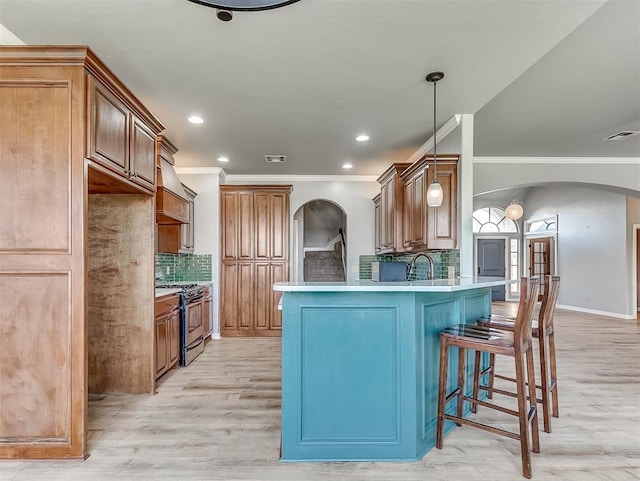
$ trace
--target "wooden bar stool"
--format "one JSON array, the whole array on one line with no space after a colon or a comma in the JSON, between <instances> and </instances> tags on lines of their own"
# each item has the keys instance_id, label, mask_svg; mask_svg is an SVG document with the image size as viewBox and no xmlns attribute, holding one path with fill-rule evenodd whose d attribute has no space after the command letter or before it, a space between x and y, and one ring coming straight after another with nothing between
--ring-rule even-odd
<instances>
[{"instance_id":1,"label":"wooden bar stool","mask_svg":"<svg viewBox=\"0 0 640 481\"><path fill-rule=\"evenodd\" d=\"M542 404L544 432L551 433L551 416L559 417L554 326L554 315L559 292L560 277L545 275L544 280L544 286L538 319L534 319L532 323L532 337L538 339L541 383L535 387L541 391L541 398L537 398L537 402ZM515 396L515 393L494 388L494 378L511 381L515 381L514 378L495 373L495 355L491 354L488 367L480 375L490 374L487 386L480 385L480 389L487 391L491 399L493 392L509 396ZM478 324L487 327L513 331L515 324L515 319L502 316L492 316L478 320Z\"/></svg>"},{"instance_id":2,"label":"wooden bar stool","mask_svg":"<svg viewBox=\"0 0 640 481\"><path fill-rule=\"evenodd\" d=\"M538 297L539 277L528 278L522 277L520 287L520 301L514 331L498 330L474 324L462 324L446 328L441 333L440 359L436 448L443 449L444 420L454 421L459 426L463 424L515 439L520 441L523 477L532 477L529 437L529 426L531 426L532 449L536 453L540 452L535 387L535 381L531 329L534 306ZM514 358L516 375L517 397L517 410L513 410L478 399L478 376L480 356L482 352L506 355ZM519 432L516 433L471 420L463 417L464 401L471 402L474 413L478 405L485 406L519 418ZM469 398L464 389L466 349L476 350L476 367L474 377L473 396ZM458 347L458 379L457 388L446 394L449 347ZM448 414L445 410L446 404L456 398L456 414ZM528 397L526 391L527 384L529 388ZM535 400L527 403L528 398Z\"/></svg>"}]
</instances>

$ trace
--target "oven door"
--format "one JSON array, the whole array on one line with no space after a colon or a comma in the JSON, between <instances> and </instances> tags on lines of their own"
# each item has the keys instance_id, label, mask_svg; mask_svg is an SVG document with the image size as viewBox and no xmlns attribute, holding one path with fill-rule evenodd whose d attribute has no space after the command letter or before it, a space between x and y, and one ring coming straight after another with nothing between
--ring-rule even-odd
<instances>
[{"instance_id":1,"label":"oven door","mask_svg":"<svg viewBox=\"0 0 640 481\"><path fill-rule=\"evenodd\" d=\"M184 367L187 365L202 353L204 349L204 300L202 296L188 299L184 307L184 311L181 336L181 356L180 365Z\"/></svg>"},{"instance_id":2,"label":"oven door","mask_svg":"<svg viewBox=\"0 0 640 481\"><path fill-rule=\"evenodd\" d=\"M204 305L204 301L201 297L200 299L187 303L185 307L185 344L188 348L190 346L199 339L203 339L204 335L204 311L203 313Z\"/></svg>"}]
</instances>

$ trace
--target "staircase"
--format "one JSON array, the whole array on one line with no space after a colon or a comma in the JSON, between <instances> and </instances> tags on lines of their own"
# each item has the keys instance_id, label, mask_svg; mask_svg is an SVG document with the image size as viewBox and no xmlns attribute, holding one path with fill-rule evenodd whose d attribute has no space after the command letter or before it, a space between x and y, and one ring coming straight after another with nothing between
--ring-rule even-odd
<instances>
[{"instance_id":1,"label":"staircase","mask_svg":"<svg viewBox=\"0 0 640 481\"><path fill-rule=\"evenodd\" d=\"M304 281L319 282L345 281L345 274L342 259L342 244L338 241L334 246L334 251L306 251L304 261Z\"/></svg>"}]
</instances>

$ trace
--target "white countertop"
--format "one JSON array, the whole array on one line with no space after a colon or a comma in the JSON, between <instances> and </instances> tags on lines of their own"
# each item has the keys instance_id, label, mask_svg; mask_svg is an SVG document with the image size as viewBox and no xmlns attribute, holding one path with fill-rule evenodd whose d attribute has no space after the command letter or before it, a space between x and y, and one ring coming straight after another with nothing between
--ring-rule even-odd
<instances>
[{"instance_id":1,"label":"white countertop","mask_svg":"<svg viewBox=\"0 0 640 481\"><path fill-rule=\"evenodd\" d=\"M155 296L156 298L171 294L180 293L182 290L179 288L156 288L155 291Z\"/></svg>"},{"instance_id":2,"label":"white countertop","mask_svg":"<svg viewBox=\"0 0 640 481\"><path fill-rule=\"evenodd\" d=\"M460 278L427 280L400 282L377 282L369 280L364 280L349 282L280 282L273 285L273 291L296 292L379 292L449 292L511 284L518 281L497 277L458 277Z\"/></svg>"},{"instance_id":3,"label":"white countertop","mask_svg":"<svg viewBox=\"0 0 640 481\"><path fill-rule=\"evenodd\" d=\"M171 294L178 293L182 292L182 289L178 288L155 288L155 296L156 298ZM204 286L212 286L214 282L210 281L185 281L181 282L172 282L172 284L196 284Z\"/></svg>"}]
</instances>

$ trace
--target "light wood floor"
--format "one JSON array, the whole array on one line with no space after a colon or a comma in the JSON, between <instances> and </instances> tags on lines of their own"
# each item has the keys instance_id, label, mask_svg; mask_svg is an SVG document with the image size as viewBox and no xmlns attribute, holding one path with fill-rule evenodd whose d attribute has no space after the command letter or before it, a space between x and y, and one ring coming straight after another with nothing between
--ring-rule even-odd
<instances>
[{"instance_id":1,"label":"light wood floor","mask_svg":"<svg viewBox=\"0 0 640 481\"><path fill-rule=\"evenodd\" d=\"M154 396L109 396L90 401L89 457L85 462L0 461L1 481L28 480L66 481L193 480L403 480L484 480L509 481L521 479L519 446L516 441L467 427L458 428L446 438L443 451L433 449L418 462L386 463L279 463L280 409L280 339L248 339L215 340L208 344L205 353L189 367L171 373ZM640 328L638 322L558 310L556 317L560 388L560 419L552 419L553 434L541 433L541 453L533 456L533 479L570 481L613 480L640 480ZM502 423L504 415L481 408L476 418L500 423L503 427L514 428L511 418ZM497 304L493 312L508 312L513 305Z\"/></svg>"}]
</instances>

